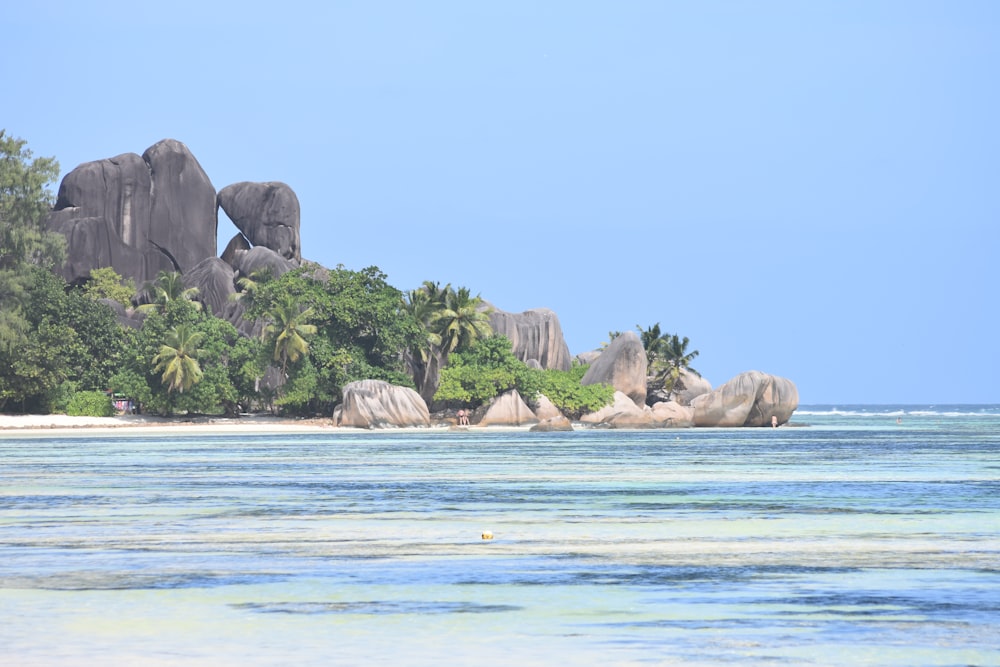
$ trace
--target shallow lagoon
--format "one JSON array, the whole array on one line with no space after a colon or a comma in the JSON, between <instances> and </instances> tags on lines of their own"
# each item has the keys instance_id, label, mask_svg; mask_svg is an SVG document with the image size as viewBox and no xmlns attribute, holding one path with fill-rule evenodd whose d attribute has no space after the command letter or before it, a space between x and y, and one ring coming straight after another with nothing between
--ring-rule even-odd
<instances>
[{"instance_id":1,"label":"shallow lagoon","mask_svg":"<svg viewBox=\"0 0 1000 667\"><path fill-rule=\"evenodd\" d=\"M140 428L98 437L35 437L0 434L0 653L10 665L155 665L502 664L999 665L1000 646L1000 410L975 407L900 409L865 409L801 409L794 419L805 427L539 434L509 431L355 433L334 431L305 435L143 435Z\"/></svg>"}]
</instances>

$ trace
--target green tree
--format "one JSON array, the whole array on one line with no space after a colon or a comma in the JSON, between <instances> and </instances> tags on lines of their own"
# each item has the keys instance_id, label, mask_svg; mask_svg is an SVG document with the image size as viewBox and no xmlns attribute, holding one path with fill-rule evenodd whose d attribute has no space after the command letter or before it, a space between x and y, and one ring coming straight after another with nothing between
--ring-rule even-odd
<instances>
[{"instance_id":1,"label":"green tree","mask_svg":"<svg viewBox=\"0 0 1000 667\"><path fill-rule=\"evenodd\" d=\"M160 271L154 281L146 286L145 293L148 298L152 298L149 302L138 306L137 310L146 313L156 311L162 313L171 302L182 301L187 301L193 304L195 308L201 310L201 303L194 300L198 293L198 287L186 287L182 273L167 271Z\"/></svg>"},{"instance_id":2,"label":"green tree","mask_svg":"<svg viewBox=\"0 0 1000 667\"><path fill-rule=\"evenodd\" d=\"M488 337L492 332L487 311L481 310L482 300L479 296L472 297L468 288L462 287L457 290L446 290L443 301L443 307L432 316L430 323L432 330L440 337L440 348L447 354L466 349L480 338Z\"/></svg>"},{"instance_id":3,"label":"green tree","mask_svg":"<svg viewBox=\"0 0 1000 667\"><path fill-rule=\"evenodd\" d=\"M93 300L106 299L114 301L125 307L129 307L136 293L134 281L130 278L126 281L110 267L91 269L89 281L83 286L84 294Z\"/></svg>"},{"instance_id":4,"label":"green tree","mask_svg":"<svg viewBox=\"0 0 1000 667\"><path fill-rule=\"evenodd\" d=\"M31 278L30 266L56 266L62 261L65 242L62 235L45 231L42 224L45 214L50 210L53 199L49 186L58 177L59 167L54 158L33 158L24 141L7 135L4 130L0 130L0 352L11 354L27 345L32 326L26 319L23 308L28 297L28 282ZM0 383L0 395L12 393L10 387Z\"/></svg>"},{"instance_id":5,"label":"green tree","mask_svg":"<svg viewBox=\"0 0 1000 667\"><path fill-rule=\"evenodd\" d=\"M70 289L61 277L40 266L24 264L18 281L25 289L20 298L18 317L23 324L25 334L16 346L0 348L0 408L6 402L25 410L45 412L60 408L75 390L106 391L110 376L120 367L130 340L130 332L122 328L108 306L84 296L79 289Z\"/></svg>"},{"instance_id":6,"label":"green tree","mask_svg":"<svg viewBox=\"0 0 1000 667\"><path fill-rule=\"evenodd\" d=\"M452 355L448 365L441 372L440 385L433 399L459 407L475 408L508 391L516 389L527 402L532 403L543 393L566 417L574 419L586 413L595 411L612 402L615 388L606 384L581 385L587 366L576 365L568 371L532 369L514 356L510 340L504 336L495 334L479 340L466 350Z\"/></svg>"},{"instance_id":7,"label":"green tree","mask_svg":"<svg viewBox=\"0 0 1000 667\"><path fill-rule=\"evenodd\" d=\"M198 357L201 352L199 346L204 338L203 334L195 331L188 325L182 324L168 332L159 352L152 360L155 372L162 372L162 382L168 387L168 393L175 391L182 393L201 380L203 372L198 362Z\"/></svg>"},{"instance_id":8,"label":"green tree","mask_svg":"<svg viewBox=\"0 0 1000 667\"><path fill-rule=\"evenodd\" d=\"M247 318L261 318L272 326L267 335L272 362L278 324L273 312L288 297L295 298L302 308L312 308L309 323L316 327L315 335L308 337L307 350L299 362L286 364L284 385L276 403L283 411L300 414L328 414L341 398L341 388L348 382L363 379L380 379L410 387L414 383L405 372L404 355L420 334L418 325L405 310L402 293L387 283L384 275L376 266L353 272L341 266L328 269L309 264L259 286L255 293L253 306L247 310ZM298 374L309 374L313 379L298 381ZM297 389L309 385L309 391Z\"/></svg>"},{"instance_id":9,"label":"green tree","mask_svg":"<svg viewBox=\"0 0 1000 667\"><path fill-rule=\"evenodd\" d=\"M464 407L477 407L497 396L512 389L518 389L527 400L532 400L538 389L530 368L513 355L511 340L501 335L492 335L486 338L482 338L462 351L450 355L448 365L440 371L440 382L433 399Z\"/></svg>"},{"instance_id":10,"label":"green tree","mask_svg":"<svg viewBox=\"0 0 1000 667\"><path fill-rule=\"evenodd\" d=\"M282 375L287 377L287 365L289 361L296 362L309 351L309 344L306 338L316 334L317 326L307 323L314 310L310 307L303 307L298 299L291 295L284 295L269 312L271 323L265 327L265 332L273 344L273 360L281 362Z\"/></svg>"},{"instance_id":11,"label":"green tree","mask_svg":"<svg viewBox=\"0 0 1000 667\"><path fill-rule=\"evenodd\" d=\"M657 365L662 365L664 358L663 348L665 344L659 321L655 324L644 329L638 325L635 326L639 333L641 342L646 353L648 368L652 375Z\"/></svg>"},{"instance_id":12,"label":"green tree","mask_svg":"<svg viewBox=\"0 0 1000 667\"><path fill-rule=\"evenodd\" d=\"M688 372L700 377L700 373L689 364L698 356L699 352L695 350L689 352L687 348L690 342L687 336L682 338L675 334L664 336L662 350L665 368L658 376L657 380L662 383L662 387L666 392L668 398L683 388L683 373Z\"/></svg>"},{"instance_id":13,"label":"green tree","mask_svg":"<svg viewBox=\"0 0 1000 667\"><path fill-rule=\"evenodd\" d=\"M23 262L51 267L61 262L65 244L61 234L47 232L42 225L44 217L51 208L53 199L49 186L59 175L59 164L54 158L34 158L24 140L8 136L4 130L0 130L0 269L13 269Z\"/></svg>"}]
</instances>

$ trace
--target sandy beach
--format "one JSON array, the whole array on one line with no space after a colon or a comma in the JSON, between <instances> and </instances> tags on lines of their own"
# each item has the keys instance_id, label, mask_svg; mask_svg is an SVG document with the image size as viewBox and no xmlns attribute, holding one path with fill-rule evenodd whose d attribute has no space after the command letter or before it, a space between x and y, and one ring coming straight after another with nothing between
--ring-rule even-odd
<instances>
[{"instance_id":1,"label":"sandy beach","mask_svg":"<svg viewBox=\"0 0 1000 667\"><path fill-rule=\"evenodd\" d=\"M71 432L78 429L87 429L95 434L100 431L139 428L159 431L181 429L193 432L210 432L221 433L246 431L263 432L311 432L335 428L331 419L307 419L297 420L266 416L245 416L237 418L207 417L175 417L171 418L143 415L134 415L110 417L92 417L53 414L49 415L0 415L0 438L9 435L21 436L34 433L49 435L60 432Z\"/></svg>"}]
</instances>

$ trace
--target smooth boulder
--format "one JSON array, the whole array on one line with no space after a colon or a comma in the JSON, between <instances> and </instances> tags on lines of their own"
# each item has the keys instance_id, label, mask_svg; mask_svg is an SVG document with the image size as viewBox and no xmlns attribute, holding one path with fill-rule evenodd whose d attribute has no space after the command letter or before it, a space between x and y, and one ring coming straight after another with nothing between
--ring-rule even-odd
<instances>
[{"instance_id":1,"label":"smooth boulder","mask_svg":"<svg viewBox=\"0 0 1000 667\"><path fill-rule=\"evenodd\" d=\"M524 401L517 390L510 390L492 400L484 415L478 422L478 426L519 426L539 423L539 419Z\"/></svg>"},{"instance_id":2,"label":"smooth boulder","mask_svg":"<svg viewBox=\"0 0 1000 667\"><path fill-rule=\"evenodd\" d=\"M582 415L579 422L592 425L601 425L619 428L650 428L656 426L650 407L637 405L632 398L620 391L616 391L611 405L606 406L595 412Z\"/></svg>"},{"instance_id":3,"label":"smooth boulder","mask_svg":"<svg viewBox=\"0 0 1000 667\"><path fill-rule=\"evenodd\" d=\"M219 206L253 246L262 246L270 249L286 259L297 263L301 261L300 216L300 204L294 192L287 184L279 182L240 182L225 187L218 194L217 200Z\"/></svg>"},{"instance_id":4,"label":"smooth boulder","mask_svg":"<svg viewBox=\"0 0 1000 667\"><path fill-rule=\"evenodd\" d=\"M742 427L771 426L773 416L779 425L787 422L798 405L798 390L791 380L756 371L749 371L735 377L711 392L697 397L692 402L695 426Z\"/></svg>"},{"instance_id":5,"label":"smooth boulder","mask_svg":"<svg viewBox=\"0 0 1000 667\"><path fill-rule=\"evenodd\" d=\"M690 427L694 425L694 409L674 401L665 401L656 403L650 407L654 421L663 427L672 428Z\"/></svg>"},{"instance_id":6,"label":"smooth boulder","mask_svg":"<svg viewBox=\"0 0 1000 667\"><path fill-rule=\"evenodd\" d=\"M523 362L534 360L544 369L570 370L572 359L562 331L558 317L552 310L545 308L538 308L515 314L497 309L490 304L483 304L491 309L489 316L493 333L505 336L511 341L514 355Z\"/></svg>"},{"instance_id":7,"label":"smooth boulder","mask_svg":"<svg viewBox=\"0 0 1000 667\"><path fill-rule=\"evenodd\" d=\"M81 164L63 178L55 206L44 222L49 229L62 233L67 239L66 261L60 272L70 282L80 282L88 278L91 269L109 266L124 277L134 279L139 286L154 280L160 270L186 272L207 258L216 256L217 207L214 186L198 162L183 143L169 138L150 146L141 156L131 153Z\"/></svg>"},{"instance_id":8,"label":"smooth boulder","mask_svg":"<svg viewBox=\"0 0 1000 667\"><path fill-rule=\"evenodd\" d=\"M427 406L421 397L412 389L391 384L385 381L368 379L349 383L343 387L343 398L336 423L340 426L362 428L380 428L430 426L430 418Z\"/></svg>"},{"instance_id":9,"label":"smooth boulder","mask_svg":"<svg viewBox=\"0 0 1000 667\"><path fill-rule=\"evenodd\" d=\"M637 406L645 406L647 387L647 357L638 334L632 331L627 331L614 338L590 366L580 382L584 385L604 383L627 395Z\"/></svg>"}]
</instances>

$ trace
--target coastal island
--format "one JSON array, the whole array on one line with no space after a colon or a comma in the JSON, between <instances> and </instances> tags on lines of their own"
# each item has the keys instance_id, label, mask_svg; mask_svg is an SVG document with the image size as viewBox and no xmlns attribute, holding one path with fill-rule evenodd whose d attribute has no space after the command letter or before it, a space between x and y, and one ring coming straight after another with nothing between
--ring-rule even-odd
<instances>
[{"instance_id":1,"label":"coastal island","mask_svg":"<svg viewBox=\"0 0 1000 667\"><path fill-rule=\"evenodd\" d=\"M54 203L44 187L59 171L53 158L33 159L23 141L1 135L6 170L32 177L27 188L6 196L0 212L4 233L4 319L0 334L0 410L7 412L64 413L102 418L118 412L232 418L248 412L292 418L319 418L340 427L510 426L554 431L583 427L625 428L778 426L787 423L799 402L793 381L752 370L713 388L690 364L699 352L688 350L689 339L661 333L659 325L611 334L603 347L571 356L557 314L547 308L508 313L464 288L430 281L406 292L395 288L376 266L357 271L326 267L302 257L299 202L292 188L281 182L239 182L217 190L188 147L168 138L143 151L80 164L62 179ZM237 228L220 255L216 241L220 207Z\"/></svg>"}]
</instances>

